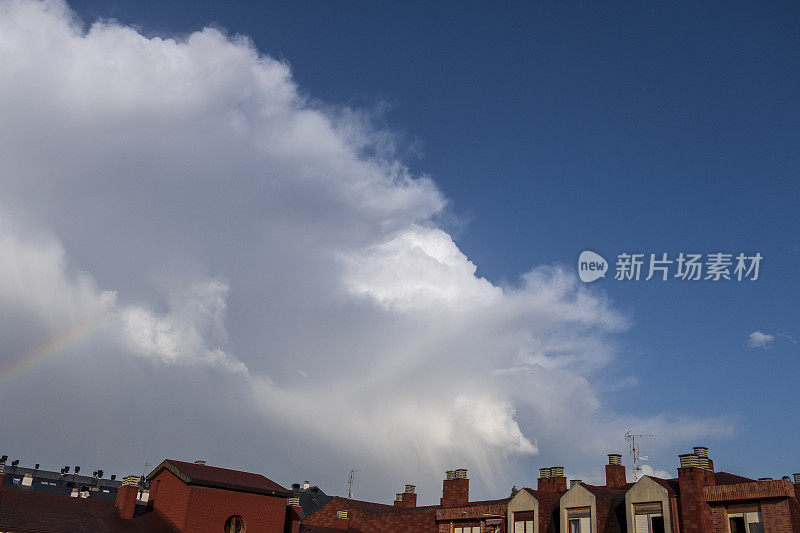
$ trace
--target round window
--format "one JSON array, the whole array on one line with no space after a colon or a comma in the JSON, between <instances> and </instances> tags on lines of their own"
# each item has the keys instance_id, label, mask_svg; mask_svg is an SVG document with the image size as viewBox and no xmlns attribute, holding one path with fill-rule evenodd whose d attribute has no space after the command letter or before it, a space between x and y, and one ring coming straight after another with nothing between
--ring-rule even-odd
<instances>
[{"instance_id":1,"label":"round window","mask_svg":"<svg viewBox=\"0 0 800 533\"><path fill-rule=\"evenodd\" d=\"M245 525L243 517L238 515L234 515L227 519L225 523L225 533L243 533L245 530Z\"/></svg>"}]
</instances>

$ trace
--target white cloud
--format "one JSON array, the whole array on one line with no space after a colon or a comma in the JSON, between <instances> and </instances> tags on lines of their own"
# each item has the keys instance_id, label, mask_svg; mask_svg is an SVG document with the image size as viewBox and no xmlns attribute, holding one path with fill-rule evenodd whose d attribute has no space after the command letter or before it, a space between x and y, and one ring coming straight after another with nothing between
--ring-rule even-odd
<instances>
[{"instance_id":1,"label":"white cloud","mask_svg":"<svg viewBox=\"0 0 800 533\"><path fill-rule=\"evenodd\" d=\"M357 462L364 470L363 487L389 494L398 483L416 481L433 500L444 469L462 465L477 471L475 492L486 494L514 468L532 468L533 455L583 469L614 448L629 426L660 434L660 447L692 438L730 434L730 420L699 420L663 415L633 417L605 408L596 371L612 363L616 353L615 335L629 328L629 320L600 292L578 284L573 274L549 265L533 268L514 286L502 287L476 275L476 267L436 221L447 203L430 178L413 176L392 153L391 135L373 130L355 111L322 109L302 97L287 65L257 52L248 40L207 28L180 39L148 37L110 20L83 28L63 3L14 0L0 4L0 194L6 200L0 208L0 312L6 363L32 343L99 316L106 327L62 359L42 363L35 373L16 377L19 388L41 378L38 400L21 405L8 446L40 450L58 463L67 452L86 458L88 437L104 461L141 469L140 458L201 455L210 460L265 472L284 482L312 474L338 493L341 470ZM60 429L60 446L48 449L47 438L34 439L44 426ZM0 401L12 401L15 387L0 388Z\"/></svg>"},{"instance_id":2,"label":"white cloud","mask_svg":"<svg viewBox=\"0 0 800 533\"><path fill-rule=\"evenodd\" d=\"M658 470L647 464L641 465L641 470L640 474L643 475L660 478L666 479L670 479L676 477L665 470Z\"/></svg>"},{"instance_id":3,"label":"white cloud","mask_svg":"<svg viewBox=\"0 0 800 533\"><path fill-rule=\"evenodd\" d=\"M748 345L753 348L770 348L775 338L774 335L762 333L761 331L756 331L749 334Z\"/></svg>"}]
</instances>

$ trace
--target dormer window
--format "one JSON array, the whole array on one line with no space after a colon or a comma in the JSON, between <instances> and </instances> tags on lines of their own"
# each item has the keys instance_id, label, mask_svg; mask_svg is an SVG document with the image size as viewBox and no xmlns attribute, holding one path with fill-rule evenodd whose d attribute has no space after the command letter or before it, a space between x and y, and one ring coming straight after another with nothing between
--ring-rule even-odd
<instances>
[{"instance_id":1,"label":"dormer window","mask_svg":"<svg viewBox=\"0 0 800 533\"><path fill-rule=\"evenodd\" d=\"M234 515L229 518L225 523L225 533L243 533L245 530L245 525L243 517L238 515Z\"/></svg>"}]
</instances>

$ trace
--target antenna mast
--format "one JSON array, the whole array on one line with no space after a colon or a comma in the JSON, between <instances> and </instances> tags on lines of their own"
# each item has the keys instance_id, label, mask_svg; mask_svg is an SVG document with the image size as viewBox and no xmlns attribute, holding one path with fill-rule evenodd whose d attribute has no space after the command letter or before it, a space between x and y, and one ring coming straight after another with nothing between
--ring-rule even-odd
<instances>
[{"instance_id":1,"label":"antenna mast","mask_svg":"<svg viewBox=\"0 0 800 533\"><path fill-rule=\"evenodd\" d=\"M651 434L633 434L630 429L625 435L625 439L628 441L630 449L630 453L633 459L633 464L634 482L638 481L640 473L642 469L641 462L642 459L648 459L648 457L642 457L640 454L639 445L636 440L646 437L655 437Z\"/></svg>"},{"instance_id":2,"label":"antenna mast","mask_svg":"<svg viewBox=\"0 0 800 533\"><path fill-rule=\"evenodd\" d=\"M348 483L348 499L353 499L353 493L352 489L354 483L355 473L361 471L358 469L351 469L349 474Z\"/></svg>"}]
</instances>

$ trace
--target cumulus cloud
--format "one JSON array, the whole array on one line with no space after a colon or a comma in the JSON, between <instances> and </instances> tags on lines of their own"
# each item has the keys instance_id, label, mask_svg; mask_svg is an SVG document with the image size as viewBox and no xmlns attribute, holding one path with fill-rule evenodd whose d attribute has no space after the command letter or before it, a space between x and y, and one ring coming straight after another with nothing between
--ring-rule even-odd
<instances>
[{"instance_id":1,"label":"cumulus cloud","mask_svg":"<svg viewBox=\"0 0 800 533\"><path fill-rule=\"evenodd\" d=\"M0 4L0 192L5 201L0 207L0 310L3 338L2 364L12 365L27 349L87 320L103 324L96 334L25 373L5 377L0 398L7 405L33 386L39 395L9 415L9 425L18 428L5 444L63 462L63 454L139 471L145 459L201 456L211 462L261 471L285 483L312 476L329 491L340 492L348 467L361 466L363 489L390 496L402 482L417 482L433 502L444 470L461 465L473 469L476 495L492 495L513 469L535 471L537 459L589 468L632 426L661 435L661 446L692 438L728 435L731 420L619 414L604 407L597 371L613 363L617 336L631 324L600 291L580 285L572 274L557 266L535 266L515 284L502 287L476 275L477 270L439 221L448 203L431 179L413 175L392 152L391 134L374 130L360 111L313 104L294 84L289 66L257 51L248 39L207 27L181 38L149 37L111 20L84 25L63 2L12 0ZM43 427L59 429L59 447L51 448Z\"/></svg>"},{"instance_id":2,"label":"cumulus cloud","mask_svg":"<svg viewBox=\"0 0 800 533\"><path fill-rule=\"evenodd\" d=\"M656 469L651 466L647 464L641 465L640 475L644 475L654 477L666 479L671 479L675 476L664 470Z\"/></svg>"},{"instance_id":3,"label":"cumulus cloud","mask_svg":"<svg viewBox=\"0 0 800 533\"><path fill-rule=\"evenodd\" d=\"M772 344L775 339L774 335L764 333L760 331L755 331L750 334L748 340L748 345L753 348L770 348Z\"/></svg>"}]
</instances>

